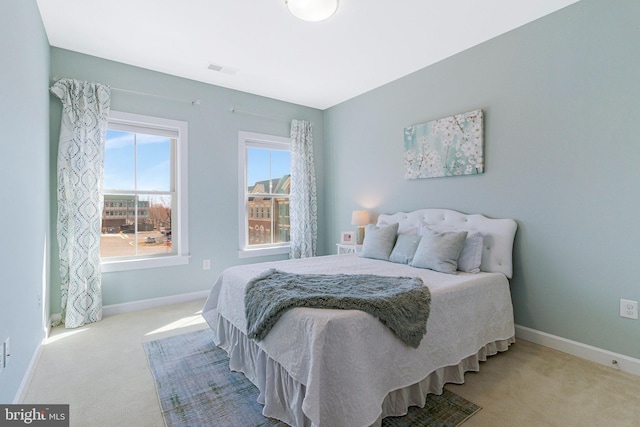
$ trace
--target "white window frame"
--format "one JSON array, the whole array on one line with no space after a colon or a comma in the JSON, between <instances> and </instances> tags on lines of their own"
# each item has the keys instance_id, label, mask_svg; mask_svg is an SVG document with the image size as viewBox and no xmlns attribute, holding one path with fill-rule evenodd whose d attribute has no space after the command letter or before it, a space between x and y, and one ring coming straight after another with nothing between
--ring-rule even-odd
<instances>
[{"instance_id":1,"label":"white window frame","mask_svg":"<svg viewBox=\"0 0 640 427\"><path fill-rule=\"evenodd\" d=\"M239 242L239 247L238 254L239 258L245 258L261 256L285 254L289 254L290 242L279 243L253 248L249 246L247 232L248 217L247 210L248 191L247 172L247 165L246 150L247 146L269 149L285 150L290 151L290 138L243 131L238 131L238 175L239 190L238 194Z\"/></svg>"},{"instance_id":2,"label":"white window frame","mask_svg":"<svg viewBox=\"0 0 640 427\"><path fill-rule=\"evenodd\" d=\"M109 124L121 130L129 130L133 132L144 133L145 128L156 132L164 132L169 136L177 139L177 146L175 150L175 187L176 199L173 205L178 209L177 221L172 221L172 245L175 249L175 253L171 255L159 256L138 256L124 259L120 258L115 259L107 258L101 259L101 272L107 272L122 271L182 265L189 264L188 232L188 122L110 110Z\"/></svg>"}]
</instances>

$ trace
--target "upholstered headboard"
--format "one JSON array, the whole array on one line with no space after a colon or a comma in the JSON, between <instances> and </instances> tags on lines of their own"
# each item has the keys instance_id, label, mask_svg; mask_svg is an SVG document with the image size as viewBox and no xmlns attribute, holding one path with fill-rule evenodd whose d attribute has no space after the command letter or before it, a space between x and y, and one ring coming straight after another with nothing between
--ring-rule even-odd
<instances>
[{"instance_id":1,"label":"upholstered headboard","mask_svg":"<svg viewBox=\"0 0 640 427\"><path fill-rule=\"evenodd\" d=\"M509 219L492 219L479 214L467 215L456 211L444 209L422 209L407 213L401 212L390 215L382 214L378 216L377 226L399 223L398 234L405 233L418 230L421 222L431 225L459 230L480 232L484 237L484 244L480 269L486 272L501 272L511 279L513 272L512 256L514 239L517 227L516 221Z\"/></svg>"}]
</instances>

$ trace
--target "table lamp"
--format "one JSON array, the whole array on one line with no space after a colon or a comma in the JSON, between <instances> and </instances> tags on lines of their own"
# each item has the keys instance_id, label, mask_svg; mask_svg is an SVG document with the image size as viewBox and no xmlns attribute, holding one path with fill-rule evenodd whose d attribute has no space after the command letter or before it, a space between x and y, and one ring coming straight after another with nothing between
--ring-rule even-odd
<instances>
[{"instance_id":1,"label":"table lamp","mask_svg":"<svg viewBox=\"0 0 640 427\"><path fill-rule=\"evenodd\" d=\"M369 211L365 210L356 210L352 212L352 217L351 224L357 226L356 239L356 244L360 245L363 244L365 230L364 226L370 223Z\"/></svg>"}]
</instances>

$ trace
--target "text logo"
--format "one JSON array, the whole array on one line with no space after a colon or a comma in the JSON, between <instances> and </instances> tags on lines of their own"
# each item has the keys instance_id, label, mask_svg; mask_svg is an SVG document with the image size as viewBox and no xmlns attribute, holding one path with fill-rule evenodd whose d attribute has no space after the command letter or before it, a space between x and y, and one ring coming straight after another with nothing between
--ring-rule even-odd
<instances>
[{"instance_id":1,"label":"text logo","mask_svg":"<svg viewBox=\"0 0 640 427\"><path fill-rule=\"evenodd\" d=\"M23 404L15 405L0 405L0 427L21 426L54 427L69 427L69 404L63 404L41 405Z\"/></svg>"}]
</instances>

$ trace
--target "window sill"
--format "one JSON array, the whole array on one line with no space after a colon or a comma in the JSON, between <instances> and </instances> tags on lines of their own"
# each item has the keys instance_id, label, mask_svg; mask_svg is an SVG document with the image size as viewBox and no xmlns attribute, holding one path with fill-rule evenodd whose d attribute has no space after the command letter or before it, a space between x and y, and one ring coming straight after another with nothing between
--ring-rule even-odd
<instances>
[{"instance_id":1,"label":"window sill","mask_svg":"<svg viewBox=\"0 0 640 427\"><path fill-rule=\"evenodd\" d=\"M106 261L101 263L101 269L102 273L133 270L152 268L165 267L181 265L185 265L189 263L189 256L170 256L166 257L150 258L112 261Z\"/></svg>"},{"instance_id":2,"label":"window sill","mask_svg":"<svg viewBox=\"0 0 640 427\"><path fill-rule=\"evenodd\" d=\"M288 254L290 249L289 246L280 246L278 247L265 248L245 249L240 249L238 252L238 258L249 258L256 257L273 255Z\"/></svg>"}]
</instances>

